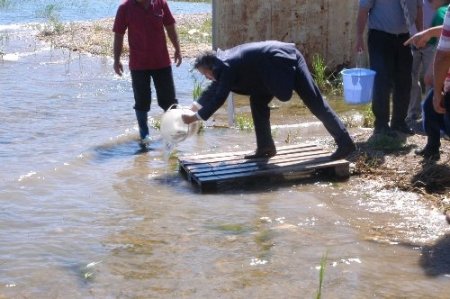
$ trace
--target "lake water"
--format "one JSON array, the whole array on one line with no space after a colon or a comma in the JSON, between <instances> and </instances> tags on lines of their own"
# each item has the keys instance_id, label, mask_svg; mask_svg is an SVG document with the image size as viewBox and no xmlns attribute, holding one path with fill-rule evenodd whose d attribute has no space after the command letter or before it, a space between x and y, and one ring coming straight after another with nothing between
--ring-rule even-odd
<instances>
[{"instance_id":1,"label":"lake water","mask_svg":"<svg viewBox=\"0 0 450 299\"><path fill-rule=\"evenodd\" d=\"M80 1L23 1L0 10L0 51L4 53L0 68L0 298L315 298L319 282L319 264L326 254L323 298L448 298L450 293L450 233L441 213L424 204L417 195L396 191L381 191L375 183L357 187L354 179L340 183L318 180L259 186L240 184L222 187L217 193L203 194L178 174L176 157L181 154L244 150L252 150L255 146L253 132L209 126L202 133L183 142L169 159L157 129L151 129L156 140L149 152L141 152L138 145L129 72L122 79L114 75L111 59L55 49L35 39L32 30L18 24L42 21L32 12L48 4L57 3L65 20L93 19L114 16L116 1ZM298 111L292 108L272 112L277 126L275 137L278 145L282 146L288 134L297 136L294 142L314 142L327 147L331 140L321 125L309 116L292 116ZM194 80L190 71L190 61L186 61L174 71L178 97L183 105L190 105ZM175 14L210 11L210 5L169 2ZM150 115L155 119L160 119L161 111L154 101ZM226 121L226 112L220 110L216 122ZM249 107L237 107L247 112ZM287 125L301 123L294 128Z\"/></svg>"}]
</instances>

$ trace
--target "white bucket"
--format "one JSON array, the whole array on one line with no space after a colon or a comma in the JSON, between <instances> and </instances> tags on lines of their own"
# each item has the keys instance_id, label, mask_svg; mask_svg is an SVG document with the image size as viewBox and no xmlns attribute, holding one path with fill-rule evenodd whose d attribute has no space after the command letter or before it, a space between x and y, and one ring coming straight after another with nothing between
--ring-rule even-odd
<instances>
[{"instance_id":1,"label":"white bucket","mask_svg":"<svg viewBox=\"0 0 450 299\"><path fill-rule=\"evenodd\" d=\"M171 108L175 105L172 105L163 115L161 119L160 129L162 137L167 143L172 144L176 144L183 141L187 138L197 133L200 127L200 122L196 121L188 125L183 122L182 118L182 114L189 114L193 112L190 109L181 107L176 105L175 104L176 108Z\"/></svg>"}]
</instances>

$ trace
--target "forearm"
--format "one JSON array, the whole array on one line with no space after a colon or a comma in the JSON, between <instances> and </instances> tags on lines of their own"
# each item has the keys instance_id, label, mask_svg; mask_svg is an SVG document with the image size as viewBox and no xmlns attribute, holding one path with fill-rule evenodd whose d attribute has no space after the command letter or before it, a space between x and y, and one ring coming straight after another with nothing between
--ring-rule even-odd
<instances>
[{"instance_id":1,"label":"forearm","mask_svg":"<svg viewBox=\"0 0 450 299\"><path fill-rule=\"evenodd\" d=\"M180 52L180 46L178 36L176 29L175 24L167 26L166 27L167 34L172 44L176 51Z\"/></svg>"},{"instance_id":2,"label":"forearm","mask_svg":"<svg viewBox=\"0 0 450 299\"><path fill-rule=\"evenodd\" d=\"M120 61L121 53L122 55L123 45L124 35L123 35L116 33L114 35L114 43L113 47L114 55L114 61L116 62Z\"/></svg>"},{"instance_id":3,"label":"forearm","mask_svg":"<svg viewBox=\"0 0 450 299\"><path fill-rule=\"evenodd\" d=\"M357 52L359 52L364 51L365 47L364 44L364 38L363 38L367 22L368 16L368 9L364 8L360 8L359 10L357 19L356 24L356 42L355 40L356 46L355 48Z\"/></svg>"},{"instance_id":4,"label":"forearm","mask_svg":"<svg viewBox=\"0 0 450 299\"><path fill-rule=\"evenodd\" d=\"M436 53L434 62L433 66L434 70L434 87L435 93L441 93L443 90L444 82L450 67L450 52L438 51Z\"/></svg>"},{"instance_id":5,"label":"forearm","mask_svg":"<svg viewBox=\"0 0 450 299\"><path fill-rule=\"evenodd\" d=\"M362 38L364 34L364 33L368 18L368 14L369 10L365 8L360 8L359 10L356 24L357 28L357 38Z\"/></svg>"}]
</instances>

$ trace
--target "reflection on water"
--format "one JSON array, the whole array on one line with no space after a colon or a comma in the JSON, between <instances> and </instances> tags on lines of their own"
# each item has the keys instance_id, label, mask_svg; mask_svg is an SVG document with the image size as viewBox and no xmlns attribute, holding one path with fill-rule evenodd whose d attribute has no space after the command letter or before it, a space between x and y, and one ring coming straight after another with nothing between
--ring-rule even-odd
<instances>
[{"instance_id":1,"label":"reflection on water","mask_svg":"<svg viewBox=\"0 0 450 299\"><path fill-rule=\"evenodd\" d=\"M450 290L447 251L448 230L442 216L412 195L397 191L383 193L374 185L360 186L361 192L349 192L352 182L308 181L270 184L260 179L251 186L244 184L228 184L217 193L203 194L178 173L177 156L199 153L252 150L255 146L253 132L209 127L173 147L167 147L156 128L151 129L154 142L143 152L138 144L129 75L119 78L113 74L110 60L52 49L31 40L25 34L13 36L4 46L9 53L17 53L18 60L0 61L0 120L0 154L2 165L0 176L0 298L208 298L212 297L235 298L314 298L318 287L320 262L324 253L328 256L323 297L328 298L447 298ZM178 95L183 105L190 105L193 84L189 71L190 64L174 69ZM296 127L299 132L297 142L329 143L329 136L318 123ZM277 124L303 123L307 120L296 103L290 114L283 108L272 111ZM283 145L291 128L279 126L274 137L278 145ZM151 117L157 119L163 112L153 103ZM226 111L220 110L218 118L226 118ZM244 111L249 107L239 104L237 108Z\"/></svg>"}]
</instances>

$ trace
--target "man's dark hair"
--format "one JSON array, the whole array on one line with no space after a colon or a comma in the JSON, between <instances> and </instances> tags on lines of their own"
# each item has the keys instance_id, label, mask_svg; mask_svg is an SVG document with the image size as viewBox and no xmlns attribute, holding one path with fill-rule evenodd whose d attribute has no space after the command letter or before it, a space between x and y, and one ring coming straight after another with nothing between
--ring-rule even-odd
<instances>
[{"instance_id":1,"label":"man's dark hair","mask_svg":"<svg viewBox=\"0 0 450 299\"><path fill-rule=\"evenodd\" d=\"M194 65L193 65L195 69L199 69L197 68L202 67L209 69L213 69L214 65L216 64L217 60L216 52L212 51L206 51L199 55L195 60Z\"/></svg>"}]
</instances>

